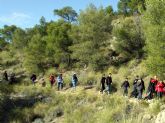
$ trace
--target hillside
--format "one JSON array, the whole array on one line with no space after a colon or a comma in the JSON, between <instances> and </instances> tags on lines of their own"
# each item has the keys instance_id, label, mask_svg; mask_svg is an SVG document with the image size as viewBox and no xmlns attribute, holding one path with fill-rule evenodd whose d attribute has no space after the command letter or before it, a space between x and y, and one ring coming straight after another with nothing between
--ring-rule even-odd
<instances>
[{"instance_id":1,"label":"hillside","mask_svg":"<svg viewBox=\"0 0 165 123\"><path fill-rule=\"evenodd\" d=\"M164 98L160 100L155 99L150 101L144 100L139 100L122 96L122 89L119 87L124 79L125 75L129 75L131 86L129 90L129 96L132 89L132 84L133 78L138 74L144 77L145 84L147 89L149 80L149 76L141 72L141 71L145 72L145 69L142 70L143 66L143 62L132 61L123 67L119 68L110 67L108 71L104 71L107 73L112 72L113 81L113 85L117 90L108 95L106 93L102 94L100 92L100 83L101 73L96 73L91 71L87 69L83 70L77 70L79 81L78 87L74 91L69 85L70 79L73 71L67 71L63 74L65 85L63 91L57 91L57 87L56 85L51 89L48 77L49 78L49 72L59 72L54 69L51 69L47 71L48 74L40 77L46 79L46 87L42 87L40 83L40 79L38 77L38 81L35 86L32 85L29 78L24 78L21 83L16 84L12 85L8 84L4 84L7 82L1 82L1 91L2 95L0 112L3 112L1 116L1 122L18 123L82 123L86 122L91 123L95 122L98 123L102 122L103 123L146 123L144 122L152 123L163 123L164 119L162 115L158 114L161 112L164 112L164 105L165 101ZM22 69L17 69L16 77L18 78L21 77L20 72L22 75ZM88 81L90 81L94 84L88 90ZM14 69L14 65L13 67L8 69L8 71ZM136 74L131 71L136 70ZM157 120L163 120L162 122Z\"/></svg>"},{"instance_id":2,"label":"hillside","mask_svg":"<svg viewBox=\"0 0 165 123\"><path fill-rule=\"evenodd\" d=\"M84 87L80 86L74 91L71 89L64 90L59 92L54 89L56 88L45 87L41 87L38 85L34 86L28 85L30 86L15 86L14 93L10 93L10 99L4 100L5 101L3 105L1 105L1 112L3 112L3 115L1 115L1 122L20 123L27 123L31 122L36 123L85 123L83 122L91 123L95 122L100 123L100 122L107 123L139 123L139 122L143 123L147 122L150 123L154 123L158 116L157 116L159 112L164 110L164 98L162 101L154 100L150 102L144 101L139 101L135 99L131 99L122 97L120 92L114 93L109 95L105 94L101 94L94 88L87 90L84 89ZM163 116L159 116L159 120L164 119ZM164 123L163 122L156 122L158 123Z\"/></svg>"},{"instance_id":3,"label":"hillside","mask_svg":"<svg viewBox=\"0 0 165 123\"><path fill-rule=\"evenodd\" d=\"M165 15L165 0L118 0L117 11L110 5L97 7L96 5L92 4L87 5L86 8L78 12L70 6L63 6L63 8L55 8L52 12L57 19L47 21L45 17L41 17L38 24L28 28L23 28L16 25L4 25L0 30L0 123L165 123L165 97L164 93L165 89ZM101 94L99 90L104 90L104 84L109 85L111 91L109 95L107 93ZM64 83L64 88L59 92L57 88L57 80ZM136 97L138 92L138 99L134 98L130 96L134 88ZM147 93L150 96L151 100L144 99ZM78 83L76 90L70 88ZM128 92L128 97L123 96L123 92L125 96ZM107 77L107 76L109 76L109 83ZM41 82L45 82L43 86ZM45 4L43 9L46 9ZM35 19L35 16L30 19ZM50 13L44 12L49 15ZM52 84L56 81L55 85Z\"/></svg>"}]
</instances>

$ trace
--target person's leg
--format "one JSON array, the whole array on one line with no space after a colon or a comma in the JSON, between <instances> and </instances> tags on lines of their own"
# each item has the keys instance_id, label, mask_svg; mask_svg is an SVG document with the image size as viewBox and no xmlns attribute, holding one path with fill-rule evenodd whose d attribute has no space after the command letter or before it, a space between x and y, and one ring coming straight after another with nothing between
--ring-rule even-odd
<instances>
[{"instance_id":1,"label":"person's leg","mask_svg":"<svg viewBox=\"0 0 165 123\"><path fill-rule=\"evenodd\" d=\"M75 91L76 87L76 83L75 82L71 83L73 84L73 88Z\"/></svg>"},{"instance_id":2,"label":"person's leg","mask_svg":"<svg viewBox=\"0 0 165 123\"><path fill-rule=\"evenodd\" d=\"M126 88L125 92L125 96L128 96L128 89Z\"/></svg>"},{"instance_id":3,"label":"person's leg","mask_svg":"<svg viewBox=\"0 0 165 123\"><path fill-rule=\"evenodd\" d=\"M34 79L33 81L32 79L32 84L35 85Z\"/></svg>"},{"instance_id":4,"label":"person's leg","mask_svg":"<svg viewBox=\"0 0 165 123\"><path fill-rule=\"evenodd\" d=\"M161 99L162 97L162 92L158 92L158 98Z\"/></svg>"},{"instance_id":5,"label":"person's leg","mask_svg":"<svg viewBox=\"0 0 165 123\"><path fill-rule=\"evenodd\" d=\"M61 89L63 89L63 83L61 83Z\"/></svg>"},{"instance_id":6,"label":"person's leg","mask_svg":"<svg viewBox=\"0 0 165 123\"><path fill-rule=\"evenodd\" d=\"M101 84L101 88L100 92L103 93L104 87L103 89L103 84Z\"/></svg>"},{"instance_id":7,"label":"person's leg","mask_svg":"<svg viewBox=\"0 0 165 123\"><path fill-rule=\"evenodd\" d=\"M142 93L140 89L138 92L138 99L142 99Z\"/></svg>"},{"instance_id":8,"label":"person's leg","mask_svg":"<svg viewBox=\"0 0 165 123\"><path fill-rule=\"evenodd\" d=\"M123 96L127 96L127 92L128 94L127 89L127 88L124 88Z\"/></svg>"},{"instance_id":9,"label":"person's leg","mask_svg":"<svg viewBox=\"0 0 165 123\"><path fill-rule=\"evenodd\" d=\"M62 83L60 81L60 90L62 90Z\"/></svg>"},{"instance_id":10,"label":"person's leg","mask_svg":"<svg viewBox=\"0 0 165 123\"><path fill-rule=\"evenodd\" d=\"M58 92L60 88L60 83L58 82L57 86L58 84Z\"/></svg>"},{"instance_id":11,"label":"person's leg","mask_svg":"<svg viewBox=\"0 0 165 123\"><path fill-rule=\"evenodd\" d=\"M141 92L142 96L142 100L144 98L143 95L143 90Z\"/></svg>"},{"instance_id":12,"label":"person's leg","mask_svg":"<svg viewBox=\"0 0 165 123\"><path fill-rule=\"evenodd\" d=\"M110 87L111 87L109 83L108 88L108 94L110 94Z\"/></svg>"}]
</instances>

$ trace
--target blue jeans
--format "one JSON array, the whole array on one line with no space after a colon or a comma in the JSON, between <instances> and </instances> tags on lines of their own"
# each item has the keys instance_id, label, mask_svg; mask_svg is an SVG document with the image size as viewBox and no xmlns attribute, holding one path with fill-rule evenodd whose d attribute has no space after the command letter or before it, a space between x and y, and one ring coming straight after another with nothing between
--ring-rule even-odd
<instances>
[{"instance_id":1,"label":"blue jeans","mask_svg":"<svg viewBox=\"0 0 165 123\"><path fill-rule=\"evenodd\" d=\"M73 89L74 88L76 88L76 82L72 82Z\"/></svg>"},{"instance_id":2,"label":"blue jeans","mask_svg":"<svg viewBox=\"0 0 165 123\"><path fill-rule=\"evenodd\" d=\"M109 85L111 84L107 85L107 89L109 95L111 90L111 85Z\"/></svg>"},{"instance_id":3,"label":"blue jeans","mask_svg":"<svg viewBox=\"0 0 165 123\"><path fill-rule=\"evenodd\" d=\"M58 90L61 90L63 87L63 83L59 82L58 83Z\"/></svg>"}]
</instances>

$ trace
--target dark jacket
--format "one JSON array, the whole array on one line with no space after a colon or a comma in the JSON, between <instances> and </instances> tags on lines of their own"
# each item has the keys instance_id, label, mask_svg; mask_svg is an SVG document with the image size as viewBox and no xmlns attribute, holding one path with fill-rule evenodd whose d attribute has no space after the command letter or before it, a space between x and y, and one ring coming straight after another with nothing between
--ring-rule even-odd
<instances>
[{"instance_id":1,"label":"dark jacket","mask_svg":"<svg viewBox=\"0 0 165 123\"><path fill-rule=\"evenodd\" d=\"M109 75L106 79L106 84L109 85L112 83L112 77L110 76Z\"/></svg>"},{"instance_id":2,"label":"dark jacket","mask_svg":"<svg viewBox=\"0 0 165 123\"><path fill-rule=\"evenodd\" d=\"M35 74L31 74L33 75L29 78L33 81L37 80L36 79L36 75Z\"/></svg>"},{"instance_id":3,"label":"dark jacket","mask_svg":"<svg viewBox=\"0 0 165 123\"><path fill-rule=\"evenodd\" d=\"M138 84L137 82L137 89L138 91L142 91L146 89L145 88L144 82L141 78L141 80Z\"/></svg>"},{"instance_id":4,"label":"dark jacket","mask_svg":"<svg viewBox=\"0 0 165 123\"><path fill-rule=\"evenodd\" d=\"M136 90L137 89L137 85L138 79L135 79L133 83L133 89Z\"/></svg>"},{"instance_id":5,"label":"dark jacket","mask_svg":"<svg viewBox=\"0 0 165 123\"><path fill-rule=\"evenodd\" d=\"M101 80L101 84L104 85L106 81L106 77L102 77Z\"/></svg>"},{"instance_id":6,"label":"dark jacket","mask_svg":"<svg viewBox=\"0 0 165 123\"><path fill-rule=\"evenodd\" d=\"M8 81L8 76L7 72L6 73L5 71L3 75L5 80Z\"/></svg>"},{"instance_id":7,"label":"dark jacket","mask_svg":"<svg viewBox=\"0 0 165 123\"><path fill-rule=\"evenodd\" d=\"M127 89L129 86L130 88L129 82L128 81L124 81L121 86L122 88Z\"/></svg>"}]
</instances>

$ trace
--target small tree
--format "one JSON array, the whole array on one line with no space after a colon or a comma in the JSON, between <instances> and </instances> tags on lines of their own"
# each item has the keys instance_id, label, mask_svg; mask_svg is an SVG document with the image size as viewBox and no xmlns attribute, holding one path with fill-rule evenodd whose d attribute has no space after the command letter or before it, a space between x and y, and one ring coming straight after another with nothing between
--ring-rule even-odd
<instances>
[{"instance_id":1,"label":"small tree","mask_svg":"<svg viewBox=\"0 0 165 123\"><path fill-rule=\"evenodd\" d=\"M143 20L144 22L144 31L146 39L146 48L148 55L146 65L147 63L148 72L155 75L155 74L158 75L164 79L165 79L165 20L165 1L161 0L147 0L147 10L144 14Z\"/></svg>"}]
</instances>

